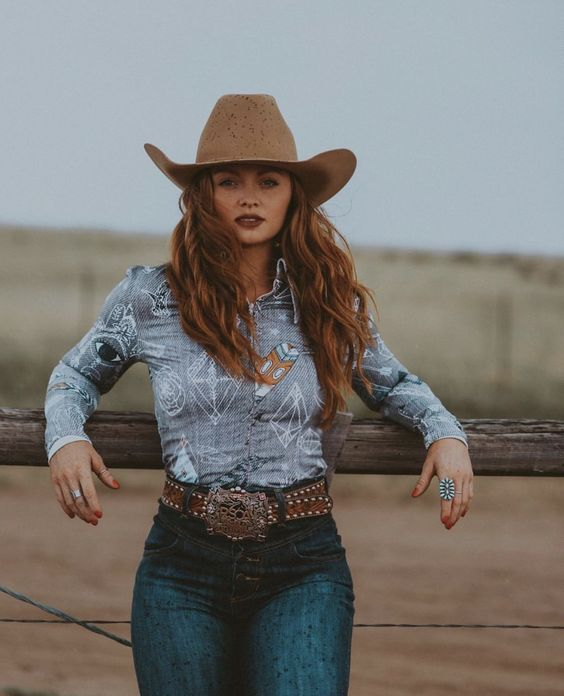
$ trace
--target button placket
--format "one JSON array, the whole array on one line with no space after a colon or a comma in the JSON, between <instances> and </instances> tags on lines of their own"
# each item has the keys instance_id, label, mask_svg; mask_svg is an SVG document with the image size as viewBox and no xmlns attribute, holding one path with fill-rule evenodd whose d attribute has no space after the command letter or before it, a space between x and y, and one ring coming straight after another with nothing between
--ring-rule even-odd
<instances>
[{"instance_id":1,"label":"button placket","mask_svg":"<svg viewBox=\"0 0 564 696\"><path fill-rule=\"evenodd\" d=\"M253 429L257 422L261 422L263 414L257 412L257 405L263 397L259 397L255 388L252 408L250 414L250 420L247 433L247 464L246 471L248 472L253 470L256 460L256 456L252 453L253 441ZM261 306L260 301L267 296L273 295L272 289L270 292L257 298L254 303L249 303L252 307L251 311L251 315L255 323L255 329L256 341L252 347L261 355L261 322L256 321L257 314L261 312Z\"/></svg>"}]
</instances>

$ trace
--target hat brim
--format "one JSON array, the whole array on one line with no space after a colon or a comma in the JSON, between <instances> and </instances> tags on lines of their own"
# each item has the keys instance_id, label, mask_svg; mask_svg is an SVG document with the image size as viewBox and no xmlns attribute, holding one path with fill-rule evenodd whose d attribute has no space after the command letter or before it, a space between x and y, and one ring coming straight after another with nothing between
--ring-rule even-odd
<instances>
[{"instance_id":1,"label":"hat brim","mask_svg":"<svg viewBox=\"0 0 564 696\"><path fill-rule=\"evenodd\" d=\"M297 161L286 161L262 158L254 159L231 159L185 164L178 163L171 160L157 147L149 143L144 143L144 149L157 167L179 188L183 190L189 187L195 175L203 169L222 164L260 164L269 163L275 166L288 170L298 177L311 204L315 207L320 205L328 200L344 187L351 178L356 168L357 158L351 150L344 148L335 149L322 152L308 159Z\"/></svg>"}]
</instances>

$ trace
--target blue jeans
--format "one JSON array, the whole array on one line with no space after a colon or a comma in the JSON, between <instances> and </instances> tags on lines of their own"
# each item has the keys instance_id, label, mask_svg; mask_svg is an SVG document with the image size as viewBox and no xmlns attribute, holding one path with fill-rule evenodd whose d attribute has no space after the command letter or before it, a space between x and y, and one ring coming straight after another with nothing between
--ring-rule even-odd
<instances>
[{"instance_id":1,"label":"blue jeans","mask_svg":"<svg viewBox=\"0 0 564 696\"><path fill-rule=\"evenodd\" d=\"M346 696L348 690L354 607L353 581L333 515L295 519L271 526L264 542L248 539L236 542L220 535L208 535L203 520L185 516L159 502L135 577L131 609L131 631L134 665L141 696Z\"/></svg>"}]
</instances>

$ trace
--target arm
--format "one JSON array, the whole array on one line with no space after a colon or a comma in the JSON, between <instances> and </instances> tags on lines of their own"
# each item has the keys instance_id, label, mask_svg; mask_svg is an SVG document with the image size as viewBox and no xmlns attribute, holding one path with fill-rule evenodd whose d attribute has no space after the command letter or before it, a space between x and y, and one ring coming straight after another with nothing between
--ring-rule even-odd
<instances>
[{"instance_id":1,"label":"arm","mask_svg":"<svg viewBox=\"0 0 564 696\"><path fill-rule=\"evenodd\" d=\"M134 267L129 267L125 276L111 291L104 302L96 322L81 340L63 356L52 372L47 387L45 402L45 447L56 497L65 513L72 518L77 515L86 522L97 525L102 513L90 471L95 472L106 486L114 489L119 488L119 484L104 465L102 458L95 450L83 427L85 422L97 407L102 394L108 391L129 366L140 359L137 322L135 316Z\"/></svg>"},{"instance_id":2,"label":"arm","mask_svg":"<svg viewBox=\"0 0 564 696\"><path fill-rule=\"evenodd\" d=\"M446 529L450 529L460 517L467 514L473 494L473 475L466 436L461 425L454 415L447 410L425 382L408 370L385 345L370 313L370 331L377 345L367 347L362 359L363 368L372 386L370 393L365 389L358 374L358 362L354 362L352 386L361 399L373 410L380 410L384 416L422 434L427 452L420 479L412 492L412 497L419 497L428 487L435 473L439 480L448 476L454 480L456 493L453 501L440 500L441 520ZM443 441L431 447L438 439ZM459 440L464 446L454 441Z\"/></svg>"},{"instance_id":3,"label":"arm","mask_svg":"<svg viewBox=\"0 0 564 696\"><path fill-rule=\"evenodd\" d=\"M48 462L62 446L74 441L92 442L84 430L84 424L97 407L101 396L109 390L132 364L140 360L138 341L138 329L135 308L134 267L129 267L121 281L112 289L106 298L94 324L81 340L66 353L55 367L48 381L44 408L46 421L45 446Z\"/></svg>"},{"instance_id":4,"label":"arm","mask_svg":"<svg viewBox=\"0 0 564 696\"><path fill-rule=\"evenodd\" d=\"M425 448L428 449L433 442L445 438L455 438L461 441L468 447L466 435L461 425L454 415L446 409L428 385L398 360L385 344L370 313L370 331L377 344L373 346L367 346L362 359L363 369L373 387L368 393L360 379L356 360L353 369L352 387L367 406L375 411L381 411L382 415L412 430L422 433Z\"/></svg>"}]
</instances>

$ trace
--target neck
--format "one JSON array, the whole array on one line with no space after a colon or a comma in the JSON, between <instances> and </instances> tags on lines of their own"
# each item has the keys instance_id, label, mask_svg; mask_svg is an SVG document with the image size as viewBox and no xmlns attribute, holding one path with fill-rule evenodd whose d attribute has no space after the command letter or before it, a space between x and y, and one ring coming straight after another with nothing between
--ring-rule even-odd
<instances>
[{"instance_id":1,"label":"neck","mask_svg":"<svg viewBox=\"0 0 564 696\"><path fill-rule=\"evenodd\" d=\"M243 249L243 261L241 271L246 282L247 294L249 300L254 301L258 295L263 294L271 290L276 271L276 260L274 252L274 247L271 243L268 247L257 246L247 247Z\"/></svg>"}]
</instances>

